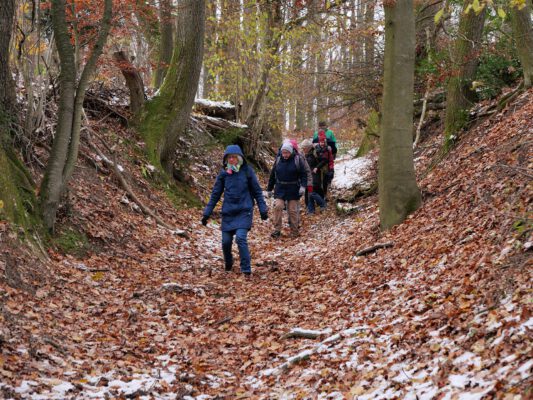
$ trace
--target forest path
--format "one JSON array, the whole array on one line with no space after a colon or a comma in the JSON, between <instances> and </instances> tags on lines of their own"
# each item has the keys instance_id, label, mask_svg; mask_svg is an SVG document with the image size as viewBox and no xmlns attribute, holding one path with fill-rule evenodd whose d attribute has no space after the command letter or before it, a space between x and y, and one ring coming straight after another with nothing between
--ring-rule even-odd
<instances>
[{"instance_id":1,"label":"forest path","mask_svg":"<svg viewBox=\"0 0 533 400\"><path fill-rule=\"evenodd\" d=\"M0 398L68 399L137 398L179 399L236 398L269 399L435 399L529 398L531 393L533 311L531 253L533 238L530 228L533 103L531 91L518 98L511 114L503 112L466 134L453 153L419 181L425 203L402 224L386 232L380 232L376 195L358 200L358 213L343 218L330 209L322 216L304 216L300 238L291 238L271 239L272 221L262 222L256 213L250 236L253 276L248 280L237 271L224 273L219 226L211 222L206 228L200 224L201 211L161 207L159 214L190 233L189 239L172 234L121 203L123 194L112 180L87 179L75 187L79 214L86 220L86 230L101 247L80 258L50 251L52 261L43 271L31 270L44 276L35 293L5 285L0 301L0 379ZM438 137L424 143L425 150L416 157L417 171L423 171L441 146ZM319 339L283 338L294 327L332 331ZM362 257L355 256L357 249L392 241L393 246ZM309 359L282 371L279 367L305 349ZM105 197L95 196L105 186Z\"/></svg>"}]
</instances>

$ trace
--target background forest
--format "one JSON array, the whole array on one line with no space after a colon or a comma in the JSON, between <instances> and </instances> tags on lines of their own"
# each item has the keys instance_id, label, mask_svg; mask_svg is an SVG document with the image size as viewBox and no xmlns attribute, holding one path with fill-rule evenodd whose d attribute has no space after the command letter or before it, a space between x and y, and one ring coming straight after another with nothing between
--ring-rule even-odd
<instances>
[{"instance_id":1,"label":"background forest","mask_svg":"<svg viewBox=\"0 0 533 400\"><path fill-rule=\"evenodd\" d=\"M532 236L533 35L532 0L0 0L0 398L137 398L178 399L239 398L278 399L523 399L532 397L532 344L531 258ZM200 207L207 202L226 145L239 143L263 182L283 138L309 139L320 121L327 121L340 144L335 175L345 175L352 158L370 165L365 185L332 192L332 203L323 214L303 217L300 239L270 239L271 223L255 218L250 240L254 268L251 279L223 272L217 210L207 227L200 224Z\"/></svg>"},{"instance_id":2,"label":"background forest","mask_svg":"<svg viewBox=\"0 0 533 400\"><path fill-rule=\"evenodd\" d=\"M434 1L379 3L361 0L313 1L247 1L243 0L138 2L134 1L56 1L48 2L7 0L2 6L2 27L5 39L1 47L4 169L9 162L14 178L6 177L3 211L19 222L30 217L12 209L13 198L22 196L43 222L47 230L52 230L85 136L90 136L91 115L86 112L88 103L108 107L110 113L139 130L146 144L145 151L152 163L171 176L179 174L175 164L177 145L190 128L189 118L195 97L229 101L235 107L234 120L247 126L242 132L227 129L243 147L247 156L266 169L268 165L260 151L271 148L285 135L302 137L314 130L319 120L328 120L346 147L359 145L360 156L373 146L383 124L380 182L384 192L394 192L385 185L408 177L411 194L390 201L397 204L419 202L406 197L417 197L410 151L401 151L403 177L389 175L386 161L399 145L393 141L401 137L403 149L411 139L411 102L415 107L415 146L425 128L439 122L443 114L434 112L447 106L444 121L444 147L448 147L473 118L469 111L474 103L495 98L505 87L523 79L522 88L531 86L533 43L529 0L495 1ZM398 217L383 218L382 225L389 226L401 221L410 211L408 206ZM31 197L29 186L38 186L39 208ZM14 153L20 153L29 170L15 160ZM24 175L26 190L17 186ZM122 107L129 93L128 108ZM409 10L401 18L400 8ZM387 58L387 30L390 34ZM381 203L384 211L392 206Z\"/></svg>"}]
</instances>

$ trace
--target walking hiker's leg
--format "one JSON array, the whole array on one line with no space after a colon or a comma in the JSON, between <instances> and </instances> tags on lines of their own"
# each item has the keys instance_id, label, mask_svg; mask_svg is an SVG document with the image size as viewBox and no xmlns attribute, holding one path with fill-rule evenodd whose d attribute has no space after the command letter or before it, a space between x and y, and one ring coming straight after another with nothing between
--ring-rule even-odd
<instances>
[{"instance_id":1,"label":"walking hiker's leg","mask_svg":"<svg viewBox=\"0 0 533 400\"><path fill-rule=\"evenodd\" d=\"M282 215L285 202L283 199L275 199L274 201L273 220L274 230L279 232L280 230L281 232L282 222Z\"/></svg>"},{"instance_id":2,"label":"walking hiker's leg","mask_svg":"<svg viewBox=\"0 0 533 400\"><path fill-rule=\"evenodd\" d=\"M236 229L236 242L239 250L240 260L240 264L241 272L246 273L251 273L251 258L248 246L247 239L248 229Z\"/></svg>"},{"instance_id":3,"label":"walking hiker's leg","mask_svg":"<svg viewBox=\"0 0 533 400\"><path fill-rule=\"evenodd\" d=\"M324 209L326 205L324 199L317 193L312 193L313 197L313 202L317 202L315 203L322 209Z\"/></svg>"},{"instance_id":4,"label":"walking hiker's leg","mask_svg":"<svg viewBox=\"0 0 533 400\"><path fill-rule=\"evenodd\" d=\"M297 214L298 210L298 200L289 200L288 203L288 209L290 220L291 235L297 235L299 230L298 223L298 218Z\"/></svg>"},{"instance_id":5,"label":"walking hiker's leg","mask_svg":"<svg viewBox=\"0 0 533 400\"><path fill-rule=\"evenodd\" d=\"M222 231L222 247L225 266L225 269L228 271L232 269L233 263L232 250L233 236L235 233L235 231Z\"/></svg>"},{"instance_id":6,"label":"walking hiker's leg","mask_svg":"<svg viewBox=\"0 0 533 400\"><path fill-rule=\"evenodd\" d=\"M315 193L313 192L314 193L309 193L307 208L309 214L313 214L315 211L315 204L314 197Z\"/></svg>"}]
</instances>

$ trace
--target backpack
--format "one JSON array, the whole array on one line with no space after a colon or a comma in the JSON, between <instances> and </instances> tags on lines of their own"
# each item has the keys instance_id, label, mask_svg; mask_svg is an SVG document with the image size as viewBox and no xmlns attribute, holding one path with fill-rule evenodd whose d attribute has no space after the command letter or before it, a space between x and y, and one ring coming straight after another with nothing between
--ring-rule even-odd
<instances>
[{"instance_id":1,"label":"backpack","mask_svg":"<svg viewBox=\"0 0 533 400\"><path fill-rule=\"evenodd\" d=\"M327 161L326 165L321 168L321 169L324 174L328 172L329 172L330 151L332 154L332 149L329 145L325 148L323 148L318 144L316 144L313 149L314 153L318 160L326 159L327 157ZM326 154L325 156L323 155Z\"/></svg>"},{"instance_id":2,"label":"backpack","mask_svg":"<svg viewBox=\"0 0 533 400\"><path fill-rule=\"evenodd\" d=\"M337 153L337 147L336 142L327 136L327 133L326 135L326 142L327 144L330 148L332 152L332 155L335 157ZM314 136L312 142L314 143L318 143L318 136L315 138Z\"/></svg>"},{"instance_id":3,"label":"backpack","mask_svg":"<svg viewBox=\"0 0 533 400\"><path fill-rule=\"evenodd\" d=\"M300 174L302 173L301 164L301 159L299 159L303 156L298 152L295 152L294 155L295 165L298 172ZM274 168L276 167L278 162L281 158L281 154L278 154L273 165L273 169Z\"/></svg>"}]
</instances>

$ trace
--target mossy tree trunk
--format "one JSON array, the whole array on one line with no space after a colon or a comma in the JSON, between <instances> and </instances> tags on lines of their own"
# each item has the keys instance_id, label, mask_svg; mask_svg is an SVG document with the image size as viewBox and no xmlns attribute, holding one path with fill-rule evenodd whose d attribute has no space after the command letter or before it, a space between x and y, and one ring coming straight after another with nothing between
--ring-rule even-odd
<instances>
[{"instance_id":1,"label":"mossy tree trunk","mask_svg":"<svg viewBox=\"0 0 533 400\"><path fill-rule=\"evenodd\" d=\"M140 130L145 139L148 155L152 162L162 167L167 173L172 174L174 161L178 140L186 131L198 84L203 57L204 45L205 17L205 0L180 0L177 7L177 31L172 58L163 83L160 90L160 94L151 101L147 103L140 120Z\"/></svg>"},{"instance_id":2,"label":"mossy tree trunk","mask_svg":"<svg viewBox=\"0 0 533 400\"><path fill-rule=\"evenodd\" d=\"M476 98L475 93L472 88L472 82L475 76L478 64L479 49L481 48L480 43L482 36L486 13L486 6L476 13L472 8L472 4L474 0L468 0L464 2L463 12L461 13L457 37L455 41L452 57L452 73L447 85L447 94L445 124L445 143L447 147L455 135L464 127L468 120L468 113Z\"/></svg>"},{"instance_id":3,"label":"mossy tree trunk","mask_svg":"<svg viewBox=\"0 0 533 400\"><path fill-rule=\"evenodd\" d=\"M404 221L406 217L421 205L421 195L416 182L414 167L412 146L413 116L414 67L415 57L415 26L413 4L413 0L398 0L394 3L385 3L385 47L384 70L384 90L382 112L382 128L380 138L380 148L378 177L380 222L382 229L387 229Z\"/></svg>"},{"instance_id":4,"label":"mossy tree trunk","mask_svg":"<svg viewBox=\"0 0 533 400\"><path fill-rule=\"evenodd\" d=\"M511 24L518 54L523 69L524 83L524 88L528 88L532 86L533 78L533 40L532 13L532 9L526 0L524 3L524 7L520 8L516 6L511 7L509 11Z\"/></svg>"},{"instance_id":5,"label":"mossy tree trunk","mask_svg":"<svg viewBox=\"0 0 533 400\"><path fill-rule=\"evenodd\" d=\"M159 88L163 81L169 64L171 60L174 47L173 44L173 34L174 20L172 14L172 6L170 0L160 0L159 9L159 28L160 36L158 58L158 65L154 77L154 87Z\"/></svg>"},{"instance_id":6,"label":"mossy tree trunk","mask_svg":"<svg viewBox=\"0 0 533 400\"><path fill-rule=\"evenodd\" d=\"M41 186L40 197L42 218L47 229L53 231L61 197L65 191L73 172L78 155L81 121L85 92L91 77L95 70L97 61L103 50L110 28L112 13L112 0L105 0L103 15L98 36L91 53L78 81L75 59L75 50L72 44L66 14L66 0L53 0L51 5L52 23L55 41L60 61L60 92L58 120L52 149Z\"/></svg>"},{"instance_id":7,"label":"mossy tree trunk","mask_svg":"<svg viewBox=\"0 0 533 400\"><path fill-rule=\"evenodd\" d=\"M15 9L15 0L5 0L0 3L0 50L0 169L0 220L6 219L20 226L28 226L30 221L30 212L35 204L33 183L26 168L17 157L12 146L10 131L15 124L17 115L15 93L9 62L9 53Z\"/></svg>"}]
</instances>

